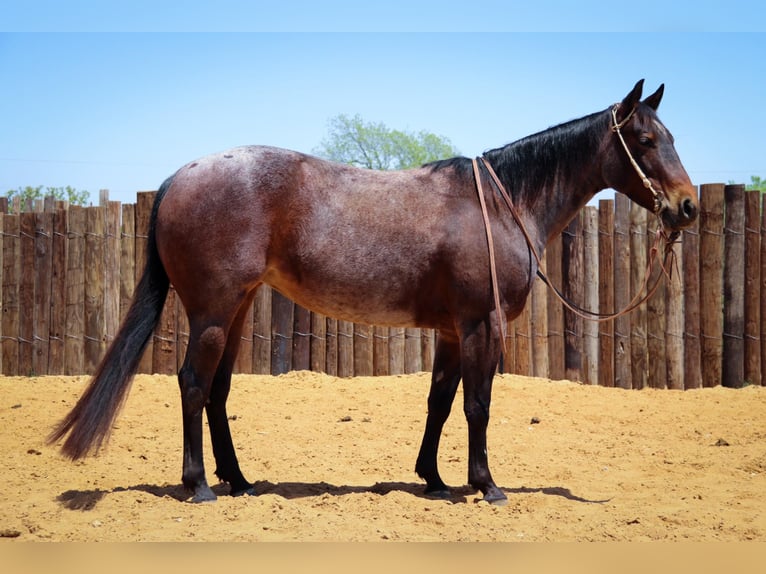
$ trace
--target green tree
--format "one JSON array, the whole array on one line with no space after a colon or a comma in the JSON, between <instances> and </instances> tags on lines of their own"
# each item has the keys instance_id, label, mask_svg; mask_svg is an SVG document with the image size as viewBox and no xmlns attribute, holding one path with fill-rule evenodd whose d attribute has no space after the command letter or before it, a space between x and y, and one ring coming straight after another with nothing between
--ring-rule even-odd
<instances>
[{"instance_id":1,"label":"green tree","mask_svg":"<svg viewBox=\"0 0 766 574\"><path fill-rule=\"evenodd\" d=\"M88 191L82 190L78 190L70 186L60 187L27 186L7 191L6 195L11 203L15 197L20 197L22 210L31 205L33 201L51 196L58 200L65 200L74 205L86 205L90 199L90 195Z\"/></svg>"},{"instance_id":2,"label":"green tree","mask_svg":"<svg viewBox=\"0 0 766 574\"><path fill-rule=\"evenodd\" d=\"M746 190L759 190L762 192L766 192L766 180L764 180L759 176L751 176L751 183L746 185Z\"/></svg>"},{"instance_id":3,"label":"green tree","mask_svg":"<svg viewBox=\"0 0 766 574\"><path fill-rule=\"evenodd\" d=\"M314 151L315 154L330 160L370 169L385 170L396 170L417 167L429 162L454 156L459 154L448 138L423 131L415 133L390 129L382 123L365 122L358 114L352 117L341 114L329 120L329 134Z\"/></svg>"}]
</instances>

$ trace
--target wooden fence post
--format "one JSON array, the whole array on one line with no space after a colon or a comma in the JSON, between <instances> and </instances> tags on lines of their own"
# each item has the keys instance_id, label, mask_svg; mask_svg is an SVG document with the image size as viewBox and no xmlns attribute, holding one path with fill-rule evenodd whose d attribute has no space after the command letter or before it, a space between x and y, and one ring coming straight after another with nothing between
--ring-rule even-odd
<instances>
[{"instance_id":1,"label":"wooden fence post","mask_svg":"<svg viewBox=\"0 0 766 574\"><path fill-rule=\"evenodd\" d=\"M292 341L294 321L294 303L276 290L272 290L271 336L272 340L271 375L277 375L289 372L292 367Z\"/></svg>"},{"instance_id":2,"label":"wooden fence post","mask_svg":"<svg viewBox=\"0 0 766 574\"><path fill-rule=\"evenodd\" d=\"M760 260L761 240L760 232L761 190L750 190L745 193L745 315L744 320L745 354L744 377L746 383L761 385L762 373L761 352L760 348L761 328L760 290L761 276Z\"/></svg>"},{"instance_id":3,"label":"wooden fence post","mask_svg":"<svg viewBox=\"0 0 766 574\"><path fill-rule=\"evenodd\" d=\"M647 262L647 210L635 203L630 203L630 230L629 234L630 248L630 293L629 298L633 298L641 290L646 272ZM648 385L648 364L647 359L654 360L648 352L647 337L648 305L642 304L630 313L630 359L632 387L640 390Z\"/></svg>"},{"instance_id":4,"label":"wooden fence post","mask_svg":"<svg viewBox=\"0 0 766 574\"><path fill-rule=\"evenodd\" d=\"M44 375L48 374L50 332L52 272L53 262L52 254L53 240L53 214L51 210L35 213L34 248L34 267L28 271L33 273L34 283L34 302L32 375Z\"/></svg>"},{"instance_id":5,"label":"wooden fence post","mask_svg":"<svg viewBox=\"0 0 766 574\"><path fill-rule=\"evenodd\" d=\"M744 345L745 309L744 290L745 276L745 222L744 185L727 185L724 190L725 202L724 249L723 292L724 290L722 386L740 389L744 383L744 364L745 350Z\"/></svg>"},{"instance_id":6,"label":"wooden fence post","mask_svg":"<svg viewBox=\"0 0 766 574\"><path fill-rule=\"evenodd\" d=\"M337 320L337 376L343 378L354 377L354 339L353 332L354 328L353 323L343 320Z\"/></svg>"},{"instance_id":7,"label":"wooden fence post","mask_svg":"<svg viewBox=\"0 0 766 574\"><path fill-rule=\"evenodd\" d=\"M253 341L253 372L256 374L269 374L271 371L271 363L272 341L271 331L272 311L272 289L266 285L261 285L256 293L253 308L253 322L250 327L252 331Z\"/></svg>"},{"instance_id":8,"label":"wooden fence post","mask_svg":"<svg viewBox=\"0 0 766 574\"><path fill-rule=\"evenodd\" d=\"M605 314L614 312L614 292L613 288L614 270L614 250L613 241L614 219L614 199L599 200L599 312ZM614 362L615 358L614 345L614 321L609 321L599 322L599 359L598 384L605 387L613 387L615 379L614 372Z\"/></svg>"},{"instance_id":9,"label":"wooden fence post","mask_svg":"<svg viewBox=\"0 0 766 574\"><path fill-rule=\"evenodd\" d=\"M548 340L549 374L550 378L556 380L562 379L566 376L564 354L564 320L563 305L550 289L548 295ZM546 261L547 275L552 285L559 287L563 285L562 262L562 236L558 235L549 242L546 251Z\"/></svg>"},{"instance_id":10,"label":"wooden fence post","mask_svg":"<svg viewBox=\"0 0 766 574\"><path fill-rule=\"evenodd\" d=\"M531 296L531 303L530 324L532 340L532 375L536 377L549 378L548 325L548 300L547 287L540 278L536 278L533 284ZM542 256L541 271L547 274L547 252Z\"/></svg>"},{"instance_id":11,"label":"wooden fence post","mask_svg":"<svg viewBox=\"0 0 766 574\"><path fill-rule=\"evenodd\" d=\"M138 192L135 210L135 279L137 283L143 272L146 261L146 253L151 214L156 192ZM141 373L151 374L153 369L153 336L150 340L139 364L138 372Z\"/></svg>"},{"instance_id":12,"label":"wooden fence post","mask_svg":"<svg viewBox=\"0 0 766 574\"><path fill-rule=\"evenodd\" d=\"M292 339L293 351L293 370L309 370L311 363L311 313L308 309L296 304L294 312L294 325Z\"/></svg>"},{"instance_id":13,"label":"wooden fence post","mask_svg":"<svg viewBox=\"0 0 766 574\"><path fill-rule=\"evenodd\" d=\"M683 285L684 277L679 273L683 266L683 252L680 244L676 242L673 246L677 265L671 270L671 278L667 280L665 293L666 297L665 306L666 313L665 332L666 367L666 388L678 390L684 390L684 329L685 301Z\"/></svg>"},{"instance_id":14,"label":"wooden fence post","mask_svg":"<svg viewBox=\"0 0 766 574\"><path fill-rule=\"evenodd\" d=\"M334 376L338 376L338 365L339 361L338 354L338 323L337 319L331 317L327 317L326 322L326 357L325 372L329 375Z\"/></svg>"},{"instance_id":15,"label":"wooden fence post","mask_svg":"<svg viewBox=\"0 0 766 574\"><path fill-rule=\"evenodd\" d=\"M84 350L84 333L85 263L86 208L78 206L70 206L68 213L68 244L66 280L66 331L64 343L65 359L65 365L64 370L66 375L79 375L85 373Z\"/></svg>"},{"instance_id":16,"label":"wooden fence post","mask_svg":"<svg viewBox=\"0 0 766 574\"><path fill-rule=\"evenodd\" d=\"M405 328L391 327L389 331L389 374L394 375L404 374L405 370Z\"/></svg>"},{"instance_id":17,"label":"wooden fence post","mask_svg":"<svg viewBox=\"0 0 766 574\"><path fill-rule=\"evenodd\" d=\"M311 312L311 331L312 335L310 345L310 354L311 370L314 372L327 372L326 368L327 352L327 321L325 316L317 313Z\"/></svg>"},{"instance_id":18,"label":"wooden fence post","mask_svg":"<svg viewBox=\"0 0 766 574\"><path fill-rule=\"evenodd\" d=\"M49 361L47 374L64 374L65 368L65 354L66 318L66 292L67 216L67 210L58 207L53 213L52 264L50 323Z\"/></svg>"},{"instance_id":19,"label":"wooden fence post","mask_svg":"<svg viewBox=\"0 0 766 574\"><path fill-rule=\"evenodd\" d=\"M583 255L584 307L590 311L598 311L599 278L598 257L598 211L592 207L586 207L584 211L583 226ZM583 381L590 384L598 384L598 351L599 347L598 334L598 323L591 321L583 321Z\"/></svg>"},{"instance_id":20,"label":"wooden fence post","mask_svg":"<svg viewBox=\"0 0 766 574\"><path fill-rule=\"evenodd\" d=\"M614 306L617 311L624 309L630 302L629 288L630 284L630 256L629 223L630 200L622 194L615 195L614 244ZM628 389L632 388L631 371L630 316L623 316L614 320L614 349L615 353L614 366L614 385L618 387Z\"/></svg>"},{"instance_id":21,"label":"wooden fence post","mask_svg":"<svg viewBox=\"0 0 766 574\"><path fill-rule=\"evenodd\" d=\"M665 305L667 285L667 280L660 275L664 272L660 269L655 269L650 282L656 277L660 279L656 292L646 303L647 311L647 336L646 347L649 360L647 364L647 385L653 388L665 388L667 384L666 353L666 309ZM653 243L658 223L654 221L648 230L647 240ZM661 251L657 257L663 257L664 253Z\"/></svg>"},{"instance_id":22,"label":"wooden fence post","mask_svg":"<svg viewBox=\"0 0 766 574\"><path fill-rule=\"evenodd\" d=\"M685 306L684 321L684 389L700 388L702 384L701 362L700 303L700 285L699 220L683 232L682 249L682 272L684 284L684 302Z\"/></svg>"},{"instance_id":23,"label":"wooden fence post","mask_svg":"<svg viewBox=\"0 0 766 574\"><path fill-rule=\"evenodd\" d=\"M104 289L105 265L104 252L105 230L105 208L99 207L88 207L86 211L85 256L84 266L85 270L84 344L85 374L94 374L106 348L104 314Z\"/></svg>"},{"instance_id":24,"label":"wooden fence post","mask_svg":"<svg viewBox=\"0 0 766 574\"><path fill-rule=\"evenodd\" d=\"M354 376L371 376L373 373L373 339L372 335L373 331L372 327L368 325L355 323L353 329L354 336L353 343L354 367Z\"/></svg>"},{"instance_id":25,"label":"wooden fence post","mask_svg":"<svg viewBox=\"0 0 766 574\"><path fill-rule=\"evenodd\" d=\"M700 297L701 365L703 387L720 386L722 379L722 357L723 315L722 311L723 285L722 279L724 184L703 184L700 189Z\"/></svg>"},{"instance_id":26,"label":"wooden fence post","mask_svg":"<svg viewBox=\"0 0 766 574\"><path fill-rule=\"evenodd\" d=\"M20 219L18 215L3 214L3 282L2 303L3 307L2 320L2 372L6 375L19 375L19 325L20 317L19 284L21 270L20 253Z\"/></svg>"},{"instance_id":27,"label":"wooden fence post","mask_svg":"<svg viewBox=\"0 0 766 574\"><path fill-rule=\"evenodd\" d=\"M581 222L582 216L581 211L569 224L562 233L562 271L564 279L564 296L577 305L582 306L583 302L583 293L582 289L583 277L582 227ZM582 342L583 320L566 308L564 311L565 375L568 380L577 381L582 381Z\"/></svg>"}]
</instances>

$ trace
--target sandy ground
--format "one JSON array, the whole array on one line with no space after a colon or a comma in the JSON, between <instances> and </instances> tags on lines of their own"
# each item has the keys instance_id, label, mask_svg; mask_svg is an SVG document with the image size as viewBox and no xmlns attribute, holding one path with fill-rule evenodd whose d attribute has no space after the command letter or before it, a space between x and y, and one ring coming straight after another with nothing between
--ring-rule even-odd
<instances>
[{"instance_id":1,"label":"sandy ground","mask_svg":"<svg viewBox=\"0 0 766 574\"><path fill-rule=\"evenodd\" d=\"M429 375L343 379L299 371L281 377L237 376L229 402L229 416L243 471L256 485L257 496L231 498L226 485L215 486L218 502L190 505L180 484L181 453L180 402L175 377L138 376L107 447L97 456L72 464L44 443L46 435L82 392L86 378L0 378L0 434L4 490L0 510L0 544L29 541L731 541L766 540L766 388L627 391L509 376L496 378L489 438L489 454L493 476L510 498L507 507L489 506L466 486L466 424L458 401L445 430L440 453L441 476L456 489L452 501L433 501L422 496L423 486L413 469L425 418ZM207 479L214 483L212 454L206 442Z\"/></svg>"}]
</instances>

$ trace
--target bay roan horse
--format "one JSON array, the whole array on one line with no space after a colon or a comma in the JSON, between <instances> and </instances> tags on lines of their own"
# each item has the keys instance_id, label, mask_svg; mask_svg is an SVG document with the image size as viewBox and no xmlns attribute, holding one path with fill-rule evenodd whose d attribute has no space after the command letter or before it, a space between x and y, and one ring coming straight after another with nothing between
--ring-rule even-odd
<instances>
[{"instance_id":1,"label":"bay roan horse","mask_svg":"<svg viewBox=\"0 0 766 574\"><path fill-rule=\"evenodd\" d=\"M697 216L697 194L676 153L672 136L655 115L664 87L642 101L642 81L618 104L490 151L483 156L508 191L531 240L529 246L482 163L480 169L488 217L494 239L497 291L502 313L497 313L490 271L488 240L471 159L458 157L399 172L369 171L271 147L243 147L201 158L181 168L161 186L152 210L146 265L126 317L82 398L51 435L51 442L67 436L61 450L74 460L103 445L162 309L171 282L189 315L190 340L179 378L183 417L183 483L197 501L214 500L203 466L202 410L207 415L218 477L230 485L232 495L253 492L239 468L227 420L226 403L243 323L259 285L267 284L304 307L326 315L367 324L433 328L438 331L424 435L415 468L431 496L448 497L450 492L437 471L437 453L441 432L462 378L469 438L468 482L493 504L507 501L489 472L486 438L493 378L502 350L499 324L520 314L538 268L529 247L540 251L600 189L613 188L658 215L667 230L679 230L690 224Z\"/></svg>"}]
</instances>

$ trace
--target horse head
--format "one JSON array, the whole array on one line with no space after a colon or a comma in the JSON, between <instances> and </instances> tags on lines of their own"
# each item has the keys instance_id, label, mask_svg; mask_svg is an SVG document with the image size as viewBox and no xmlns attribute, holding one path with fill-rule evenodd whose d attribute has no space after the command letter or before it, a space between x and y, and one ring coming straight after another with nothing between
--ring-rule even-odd
<instances>
[{"instance_id":1,"label":"horse head","mask_svg":"<svg viewBox=\"0 0 766 574\"><path fill-rule=\"evenodd\" d=\"M604 175L609 186L624 194L635 202L658 215L666 228L675 231L689 226L696 220L699 210L696 190L680 160L674 146L674 139L669 131L660 121L656 112L664 92L664 85L642 101L643 80L640 80L625 98L611 108L611 132L608 145L610 160L604 164Z\"/></svg>"}]
</instances>

